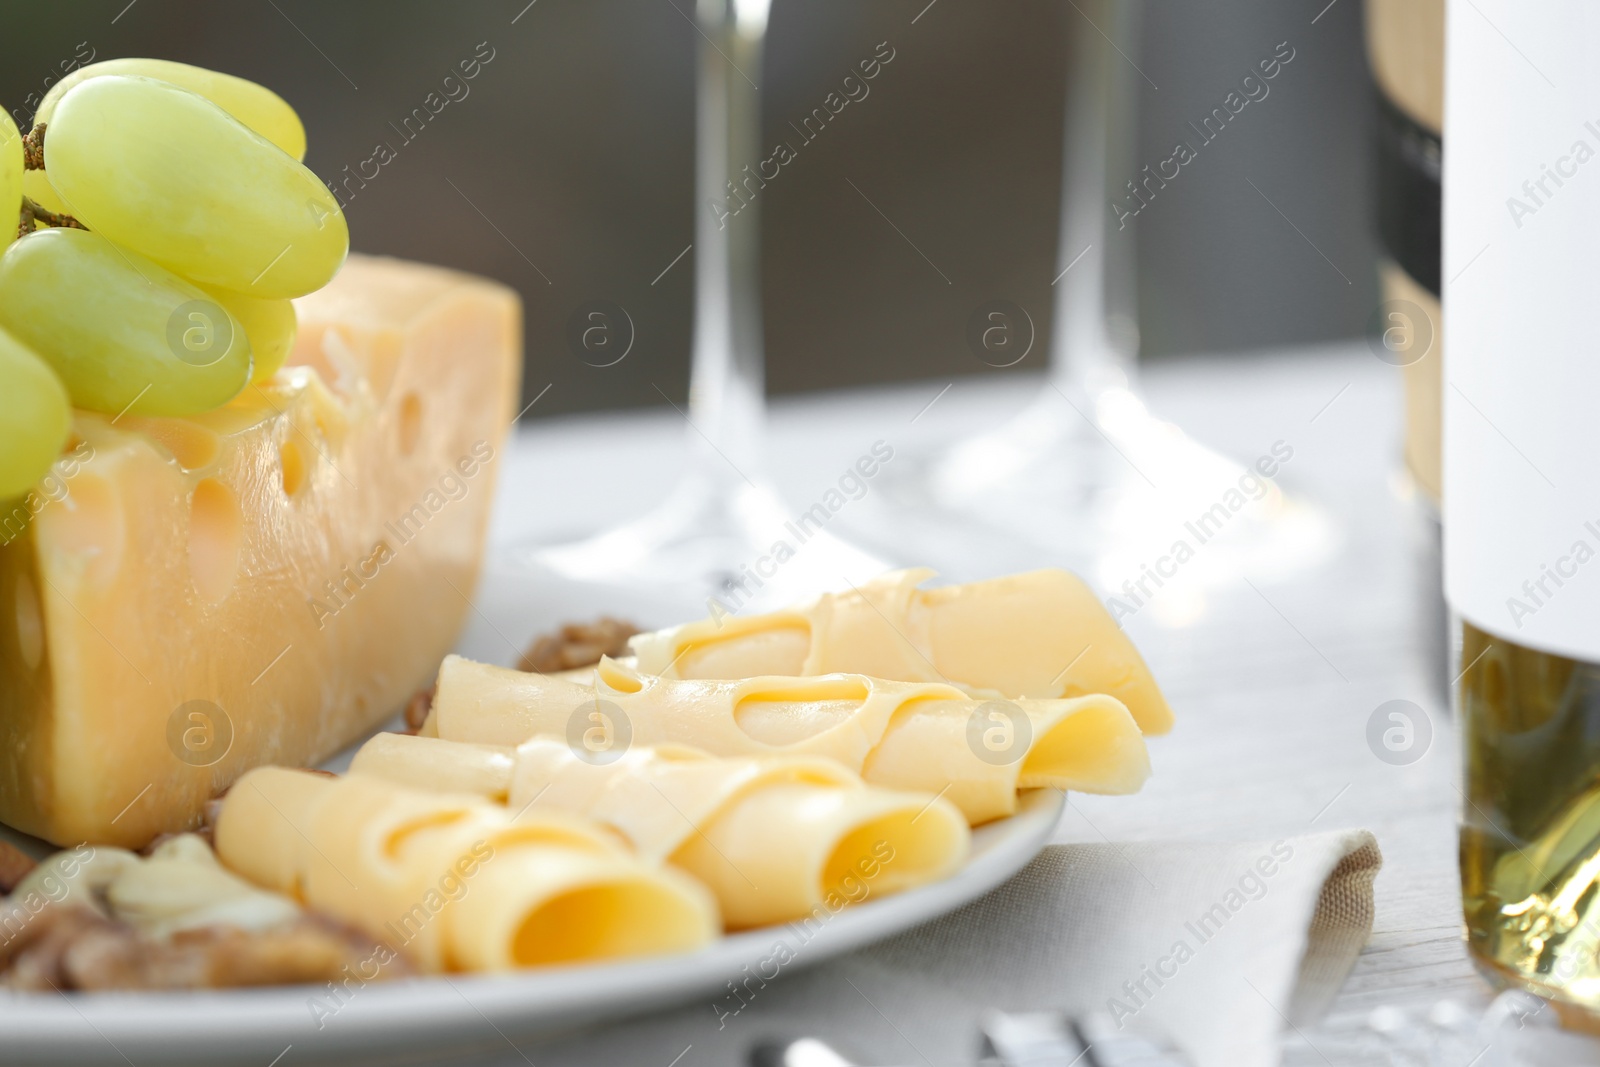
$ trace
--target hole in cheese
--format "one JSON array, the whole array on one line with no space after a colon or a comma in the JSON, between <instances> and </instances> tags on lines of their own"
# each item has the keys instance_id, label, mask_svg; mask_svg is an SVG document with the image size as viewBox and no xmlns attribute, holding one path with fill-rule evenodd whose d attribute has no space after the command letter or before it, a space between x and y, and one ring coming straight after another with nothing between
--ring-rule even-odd
<instances>
[{"instance_id":1,"label":"hole in cheese","mask_svg":"<svg viewBox=\"0 0 1600 1067\"><path fill-rule=\"evenodd\" d=\"M846 721L857 712L868 696L866 687L858 683L834 679L793 679L794 684L783 688L749 692L739 700L734 709L735 722L749 737L763 744L779 747L800 743Z\"/></svg>"},{"instance_id":2,"label":"hole in cheese","mask_svg":"<svg viewBox=\"0 0 1600 1067\"><path fill-rule=\"evenodd\" d=\"M402 455L409 456L414 452L419 439L422 426L422 402L414 392L409 392L401 399L398 423L399 437L399 447Z\"/></svg>"},{"instance_id":3,"label":"hole in cheese","mask_svg":"<svg viewBox=\"0 0 1600 1067\"><path fill-rule=\"evenodd\" d=\"M597 832L608 839L614 837L613 831L597 826L594 831L552 823L530 822L517 824L486 835L485 843L496 850L531 845L563 847L601 855L627 850L619 837L609 847L596 837Z\"/></svg>"},{"instance_id":4,"label":"hole in cheese","mask_svg":"<svg viewBox=\"0 0 1600 1067\"><path fill-rule=\"evenodd\" d=\"M682 655L678 665L679 677L697 679L736 679L767 675L782 676L800 676L812 642L809 627L788 625L701 643Z\"/></svg>"},{"instance_id":5,"label":"hole in cheese","mask_svg":"<svg viewBox=\"0 0 1600 1067\"><path fill-rule=\"evenodd\" d=\"M702 923L698 913L683 896L651 882L629 880L588 885L553 896L533 909L518 925L511 948L513 965L523 967L666 953L700 944Z\"/></svg>"},{"instance_id":6,"label":"hole in cheese","mask_svg":"<svg viewBox=\"0 0 1600 1067\"><path fill-rule=\"evenodd\" d=\"M391 829L382 841L382 854L389 859L398 859L407 846L420 834L456 825L469 818L472 813L466 809L445 809L420 816L403 822Z\"/></svg>"},{"instance_id":7,"label":"hole in cheese","mask_svg":"<svg viewBox=\"0 0 1600 1067\"><path fill-rule=\"evenodd\" d=\"M295 497L305 484L307 475L307 465L304 452L298 442L291 439L284 442L280 447L283 486L286 496Z\"/></svg>"},{"instance_id":8,"label":"hole in cheese","mask_svg":"<svg viewBox=\"0 0 1600 1067\"><path fill-rule=\"evenodd\" d=\"M196 592L207 603L215 604L225 599L233 587L238 571L243 538L243 519L239 503L233 491L219 481L207 478L196 484L191 501L188 550L190 575Z\"/></svg>"},{"instance_id":9,"label":"hole in cheese","mask_svg":"<svg viewBox=\"0 0 1600 1067\"><path fill-rule=\"evenodd\" d=\"M14 592L17 642L24 665L31 672L37 670L42 662L44 637L41 607L36 587L28 574L19 572Z\"/></svg>"}]
</instances>

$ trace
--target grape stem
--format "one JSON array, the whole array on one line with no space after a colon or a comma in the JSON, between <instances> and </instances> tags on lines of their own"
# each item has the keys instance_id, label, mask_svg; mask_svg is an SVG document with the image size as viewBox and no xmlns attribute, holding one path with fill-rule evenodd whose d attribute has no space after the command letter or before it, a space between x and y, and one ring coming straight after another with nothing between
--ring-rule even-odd
<instances>
[{"instance_id":1,"label":"grape stem","mask_svg":"<svg viewBox=\"0 0 1600 1067\"><path fill-rule=\"evenodd\" d=\"M43 151L46 128L46 123L38 123L32 129L22 140L24 151L24 166L26 170L41 170L45 168Z\"/></svg>"},{"instance_id":2,"label":"grape stem","mask_svg":"<svg viewBox=\"0 0 1600 1067\"><path fill-rule=\"evenodd\" d=\"M71 215L50 211L28 197L22 197L17 234L19 238L33 232L40 223L49 226L88 229ZM25 170L44 170L44 142L47 124L39 123L22 139Z\"/></svg>"},{"instance_id":3,"label":"grape stem","mask_svg":"<svg viewBox=\"0 0 1600 1067\"><path fill-rule=\"evenodd\" d=\"M38 224L49 226L72 228L87 230L86 226L69 214L53 212L24 195L22 200L18 231L19 238L33 232Z\"/></svg>"}]
</instances>

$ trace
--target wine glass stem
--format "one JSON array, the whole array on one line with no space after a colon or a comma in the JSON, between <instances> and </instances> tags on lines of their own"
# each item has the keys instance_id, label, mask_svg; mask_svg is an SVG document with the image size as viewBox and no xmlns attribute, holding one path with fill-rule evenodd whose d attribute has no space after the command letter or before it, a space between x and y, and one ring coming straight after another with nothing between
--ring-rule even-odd
<instances>
[{"instance_id":1,"label":"wine glass stem","mask_svg":"<svg viewBox=\"0 0 1600 1067\"><path fill-rule=\"evenodd\" d=\"M1131 219L1120 225L1114 205L1129 194L1124 185L1138 176L1120 173L1131 165L1136 70L1100 33L1101 29L1130 48L1138 18L1135 0L1083 0L1072 29L1064 137L1063 189L1050 372L1055 385L1075 399L1091 400L1106 388L1132 380L1138 343L1134 298L1134 232Z\"/></svg>"},{"instance_id":2,"label":"wine glass stem","mask_svg":"<svg viewBox=\"0 0 1600 1067\"><path fill-rule=\"evenodd\" d=\"M741 485L759 475L764 414L764 396L760 272L760 210L763 193L759 84L768 0L698 0L696 21L699 29L696 132L695 299L689 411L694 472L715 482Z\"/></svg>"}]
</instances>

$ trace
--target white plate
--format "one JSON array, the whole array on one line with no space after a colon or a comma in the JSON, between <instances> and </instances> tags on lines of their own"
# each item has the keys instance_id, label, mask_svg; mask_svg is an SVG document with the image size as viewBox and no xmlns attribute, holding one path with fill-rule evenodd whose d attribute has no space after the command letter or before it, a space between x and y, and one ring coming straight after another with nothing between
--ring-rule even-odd
<instances>
[{"instance_id":1,"label":"white plate","mask_svg":"<svg viewBox=\"0 0 1600 1067\"><path fill-rule=\"evenodd\" d=\"M975 830L972 854L960 872L940 883L845 909L817 924L808 937L791 924L732 935L697 953L638 962L547 969L510 975L434 977L370 985L355 991L335 1014L322 1017L320 1030L310 1005L320 988L305 986L193 994L142 994L0 995L0 1064L237 1064L264 1067L293 1046L293 1064L333 1061L344 1064L463 1053L657 1008L720 990L744 968L772 958L777 941L786 942L795 956L784 969L804 967L904 930L956 908L988 892L1026 865L1047 841L1064 807L1064 797L1053 789L1023 793L1019 814Z\"/></svg>"}]
</instances>

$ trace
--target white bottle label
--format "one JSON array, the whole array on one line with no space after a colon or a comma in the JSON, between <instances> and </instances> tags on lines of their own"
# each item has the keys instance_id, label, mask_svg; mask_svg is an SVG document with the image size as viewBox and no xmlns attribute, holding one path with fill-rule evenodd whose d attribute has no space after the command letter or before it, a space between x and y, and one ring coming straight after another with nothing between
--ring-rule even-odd
<instances>
[{"instance_id":1,"label":"white bottle label","mask_svg":"<svg viewBox=\"0 0 1600 1067\"><path fill-rule=\"evenodd\" d=\"M1600 4L1589 0L1450 0L1447 13L1444 161L1443 340L1445 582L1448 601L1473 626L1511 641L1568 657L1600 662L1600 59Z\"/></svg>"}]
</instances>

